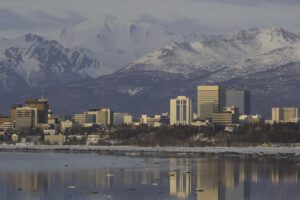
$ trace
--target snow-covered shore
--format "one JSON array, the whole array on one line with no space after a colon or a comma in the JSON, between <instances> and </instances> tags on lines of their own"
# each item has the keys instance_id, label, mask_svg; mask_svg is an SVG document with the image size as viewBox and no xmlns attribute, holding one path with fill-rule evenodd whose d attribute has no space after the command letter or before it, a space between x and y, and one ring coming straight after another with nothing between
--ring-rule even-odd
<instances>
[{"instance_id":1,"label":"snow-covered shore","mask_svg":"<svg viewBox=\"0 0 300 200\"><path fill-rule=\"evenodd\" d=\"M64 146L54 145L49 146L47 145L4 145L0 145L0 151L52 151L75 152L100 152L123 153L159 153L188 154L227 154L248 155L271 156L277 156L300 157L300 147L148 147L126 146L90 146L82 145L84 146L76 145L62 145Z\"/></svg>"}]
</instances>

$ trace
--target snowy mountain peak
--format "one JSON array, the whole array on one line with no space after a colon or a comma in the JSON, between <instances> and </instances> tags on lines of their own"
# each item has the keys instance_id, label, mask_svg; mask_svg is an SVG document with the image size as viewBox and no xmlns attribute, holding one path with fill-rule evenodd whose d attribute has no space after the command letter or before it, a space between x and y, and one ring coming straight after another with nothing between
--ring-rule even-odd
<instances>
[{"instance_id":1,"label":"snowy mountain peak","mask_svg":"<svg viewBox=\"0 0 300 200\"><path fill-rule=\"evenodd\" d=\"M273 27L271 28L260 29L258 28L252 28L247 30L243 30L236 34L233 38L233 40L246 40L246 41L258 39L256 38L260 37L264 39L276 39L276 38L283 41L292 41L299 40L299 39L298 35L288 31L281 27Z\"/></svg>"},{"instance_id":2,"label":"snowy mountain peak","mask_svg":"<svg viewBox=\"0 0 300 200\"><path fill-rule=\"evenodd\" d=\"M26 34L24 37L26 42L43 42L44 40L42 37L34 34L28 33L30 34Z\"/></svg>"},{"instance_id":3,"label":"snowy mountain peak","mask_svg":"<svg viewBox=\"0 0 300 200\"><path fill-rule=\"evenodd\" d=\"M226 79L234 76L238 76L272 69L277 66L281 66L293 62L300 60L300 41L296 35L278 27L266 29L259 29L255 28L240 32L230 40L222 39L215 39L199 41L191 43L185 43L173 42L158 50L148 54L132 63L125 68L126 70L155 71L168 72L192 76L200 72L205 72L214 73L224 69L224 73L214 77L217 79Z\"/></svg>"}]
</instances>

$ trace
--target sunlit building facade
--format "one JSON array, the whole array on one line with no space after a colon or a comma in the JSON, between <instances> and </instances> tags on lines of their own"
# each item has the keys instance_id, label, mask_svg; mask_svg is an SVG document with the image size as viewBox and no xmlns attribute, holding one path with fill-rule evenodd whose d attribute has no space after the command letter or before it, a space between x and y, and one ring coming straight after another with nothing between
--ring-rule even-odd
<instances>
[{"instance_id":1,"label":"sunlit building facade","mask_svg":"<svg viewBox=\"0 0 300 200\"><path fill-rule=\"evenodd\" d=\"M189 97L183 96L177 96L179 97L170 100L170 125L190 125L192 121L192 101Z\"/></svg>"},{"instance_id":2,"label":"sunlit building facade","mask_svg":"<svg viewBox=\"0 0 300 200\"><path fill-rule=\"evenodd\" d=\"M206 86L202 85L197 87L197 114L199 119L211 119L213 113L217 113L222 111L222 109L225 105L225 93L223 89L219 86Z\"/></svg>"}]
</instances>

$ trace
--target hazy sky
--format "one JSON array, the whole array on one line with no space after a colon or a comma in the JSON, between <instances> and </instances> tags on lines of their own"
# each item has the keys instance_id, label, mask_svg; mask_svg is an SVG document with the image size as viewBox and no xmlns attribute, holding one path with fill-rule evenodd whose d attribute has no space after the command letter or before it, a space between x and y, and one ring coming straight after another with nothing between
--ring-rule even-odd
<instances>
[{"instance_id":1,"label":"hazy sky","mask_svg":"<svg viewBox=\"0 0 300 200\"><path fill-rule=\"evenodd\" d=\"M14 36L29 32L46 33L50 31L57 30L65 26L73 25L83 20L91 18L102 18L107 15L114 16L120 18L135 20L140 19L146 21L158 22L167 24L182 29L191 29L198 25L200 31L207 32L214 32L219 33L257 26L282 26L296 32L300 32L300 0L0 0L0 36Z\"/></svg>"}]
</instances>

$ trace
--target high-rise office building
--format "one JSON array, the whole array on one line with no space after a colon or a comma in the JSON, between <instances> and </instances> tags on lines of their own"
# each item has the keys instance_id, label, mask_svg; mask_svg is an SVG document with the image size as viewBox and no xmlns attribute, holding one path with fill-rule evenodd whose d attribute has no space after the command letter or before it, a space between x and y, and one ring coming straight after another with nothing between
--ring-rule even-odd
<instances>
[{"instance_id":1,"label":"high-rise office building","mask_svg":"<svg viewBox=\"0 0 300 200\"><path fill-rule=\"evenodd\" d=\"M225 93L220 86L198 86L197 89L197 112L198 118L203 119L211 119L213 113L217 113L222 111L222 110L225 105Z\"/></svg>"},{"instance_id":2,"label":"high-rise office building","mask_svg":"<svg viewBox=\"0 0 300 200\"><path fill-rule=\"evenodd\" d=\"M34 128L37 124L38 122L37 115L38 117L38 112L37 108L25 107L21 107L23 108L16 108L16 129L30 128Z\"/></svg>"},{"instance_id":3,"label":"high-rise office building","mask_svg":"<svg viewBox=\"0 0 300 200\"><path fill-rule=\"evenodd\" d=\"M233 106L238 108L241 115L250 115L251 113L251 96L250 92L246 90L236 89L231 89L226 91L226 107L230 107Z\"/></svg>"},{"instance_id":4,"label":"high-rise office building","mask_svg":"<svg viewBox=\"0 0 300 200\"><path fill-rule=\"evenodd\" d=\"M25 106L27 107L36 108L37 110L37 115L38 123L45 124L49 123L48 122L48 113L49 107L48 100L44 99L29 99L25 101Z\"/></svg>"},{"instance_id":5,"label":"high-rise office building","mask_svg":"<svg viewBox=\"0 0 300 200\"><path fill-rule=\"evenodd\" d=\"M279 123L280 122L286 123L287 122L298 122L298 108L296 107L289 107L281 108L275 107L277 108L272 108L272 121Z\"/></svg>"},{"instance_id":6,"label":"high-rise office building","mask_svg":"<svg viewBox=\"0 0 300 200\"><path fill-rule=\"evenodd\" d=\"M170 125L190 125L192 121L192 100L189 98L185 96L178 96L177 98L173 99L170 100Z\"/></svg>"}]
</instances>

